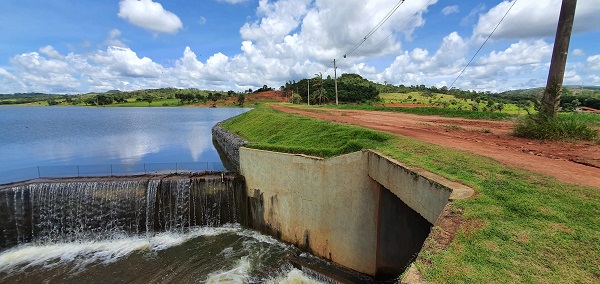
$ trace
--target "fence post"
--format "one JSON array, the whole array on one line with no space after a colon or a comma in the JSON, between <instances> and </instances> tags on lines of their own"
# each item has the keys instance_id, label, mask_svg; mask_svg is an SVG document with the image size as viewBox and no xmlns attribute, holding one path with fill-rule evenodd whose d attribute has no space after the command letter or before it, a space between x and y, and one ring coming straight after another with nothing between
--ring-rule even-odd
<instances>
[{"instance_id":1,"label":"fence post","mask_svg":"<svg viewBox=\"0 0 600 284\"><path fill-rule=\"evenodd\" d=\"M114 165L110 164L110 175L112 178L113 174L113 166Z\"/></svg>"},{"instance_id":2,"label":"fence post","mask_svg":"<svg viewBox=\"0 0 600 284\"><path fill-rule=\"evenodd\" d=\"M41 178L40 168L41 167L37 166L38 174L38 178Z\"/></svg>"},{"instance_id":3,"label":"fence post","mask_svg":"<svg viewBox=\"0 0 600 284\"><path fill-rule=\"evenodd\" d=\"M147 174L146 167L146 163L144 163L144 173Z\"/></svg>"},{"instance_id":4,"label":"fence post","mask_svg":"<svg viewBox=\"0 0 600 284\"><path fill-rule=\"evenodd\" d=\"M77 177L81 176L80 175L80 172L79 165L77 165Z\"/></svg>"},{"instance_id":5,"label":"fence post","mask_svg":"<svg viewBox=\"0 0 600 284\"><path fill-rule=\"evenodd\" d=\"M175 174L178 174L178 163L175 163L176 167L175 166L176 169Z\"/></svg>"}]
</instances>

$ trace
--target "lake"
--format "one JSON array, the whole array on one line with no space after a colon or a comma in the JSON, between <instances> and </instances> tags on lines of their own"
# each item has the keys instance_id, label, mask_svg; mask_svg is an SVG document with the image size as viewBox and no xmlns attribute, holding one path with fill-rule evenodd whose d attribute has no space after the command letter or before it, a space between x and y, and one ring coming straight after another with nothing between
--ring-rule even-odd
<instances>
[{"instance_id":1,"label":"lake","mask_svg":"<svg viewBox=\"0 0 600 284\"><path fill-rule=\"evenodd\" d=\"M29 169L35 167L85 165L206 162L220 164L220 158L212 143L211 127L216 123L249 110L248 108L195 108L191 107L173 108L144 108L60 107L0 106L0 172L18 172L22 169Z\"/></svg>"}]
</instances>

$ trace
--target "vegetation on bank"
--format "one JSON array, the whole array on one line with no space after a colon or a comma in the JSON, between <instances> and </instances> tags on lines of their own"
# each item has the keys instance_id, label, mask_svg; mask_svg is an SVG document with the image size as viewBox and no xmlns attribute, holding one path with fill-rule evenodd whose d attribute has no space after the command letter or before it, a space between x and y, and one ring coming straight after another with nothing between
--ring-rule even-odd
<instances>
[{"instance_id":1,"label":"vegetation on bank","mask_svg":"<svg viewBox=\"0 0 600 284\"><path fill-rule=\"evenodd\" d=\"M552 119L541 121L544 118L524 117L515 125L513 132L515 136L543 140L586 140L590 141L598 138L598 130L592 127L600 125L600 115L595 114L577 113L563 113Z\"/></svg>"},{"instance_id":2,"label":"vegetation on bank","mask_svg":"<svg viewBox=\"0 0 600 284\"><path fill-rule=\"evenodd\" d=\"M322 157L330 157L361 150L367 148L374 148L385 143L394 137L391 135L357 127L347 126L343 127L323 121L278 112L269 107L261 106L258 110L245 113L224 122L223 127L239 135L252 142L248 147L259 149L310 155Z\"/></svg>"},{"instance_id":3,"label":"vegetation on bank","mask_svg":"<svg viewBox=\"0 0 600 284\"><path fill-rule=\"evenodd\" d=\"M361 128L278 112L267 107L260 107L224 123L224 127L254 143L251 147L292 153L319 154L323 156L345 153L342 149L356 137L360 137L349 150L364 148L375 149L408 165L425 169L470 186L476 190L476 194L467 200L453 202L453 210L462 212L463 222L458 231L457 236L448 249L438 252L426 249L422 251L416 264L430 283L511 283L534 282L561 283L596 283L600 275L600 224L599 215L600 191L596 188L578 186L559 182L555 179L525 170L507 167L491 159L418 141L410 138L392 136Z\"/></svg>"},{"instance_id":4,"label":"vegetation on bank","mask_svg":"<svg viewBox=\"0 0 600 284\"><path fill-rule=\"evenodd\" d=\"M110 91L103 93L94 93L75 95L31 94L0 95L0 105L48 105L99 106L135 107L148 106L158 107L163 106L169 107L187 105L199 105L212 106L217 105L236 106L240 106L244 104L247 92L236 92L232 91L224 92L190 89L163 88L159 89L152 89L123 92L119 91Z\"/></svg>"},{"instance_id":5,"label":"vegetation on bank","mask_svg":"<svg viewBox=\"0 0 600 284\"><path fill-rule=\"evenodd\" d=\"M435 115L447 117L459 117L471 119L505 120L516 116L511 114L498 112L481 112L448 108L449 109L434 107L395 107L372 105L328 105L324 108L348 109L353 110L385 111L408 113L422 115Z\"/></svg>"}]
</instances>

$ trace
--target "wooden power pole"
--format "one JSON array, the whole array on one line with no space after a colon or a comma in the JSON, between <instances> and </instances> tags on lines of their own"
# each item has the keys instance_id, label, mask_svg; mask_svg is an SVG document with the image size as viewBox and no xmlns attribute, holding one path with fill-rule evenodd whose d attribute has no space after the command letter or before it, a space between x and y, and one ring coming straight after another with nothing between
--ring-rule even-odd
<instances>
[{"instance_id":1,"label":"wooden power pole","mask_svg":"<svg viewBox=\"0 0 600 284\"><path fill-rule=\"evenodd\" d=\"M547 83L540 111L541 115L546 118L554 118L557 116L562 88L570 40L574 19L577 0L562 0L562 5L559 18L551 62Z\"/></svg>"},{"instance_id":2,"label":"wooden power pole","mask_svg":"<svg viewBox=\"0 0 600 284\"><path fill-rule=\"evenodd\" d=\"M333 62L334 66L334 83L335 87L336 105L340 104L338 102L338 95L337 78L337 69L336 60L335 58Z\"/></svg>"}]
</instances>

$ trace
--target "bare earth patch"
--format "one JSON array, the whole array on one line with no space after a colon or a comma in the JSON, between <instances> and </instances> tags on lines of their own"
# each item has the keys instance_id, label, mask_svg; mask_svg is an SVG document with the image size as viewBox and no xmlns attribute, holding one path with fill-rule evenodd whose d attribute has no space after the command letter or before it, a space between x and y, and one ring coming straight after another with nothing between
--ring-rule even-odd
<instances>
[{"instance_id":1,"label":"bare earth patch","mask_svg":"<svg viewBox=\"0 0 600 284\"><path fill-rule=\"evenodd\" d=\"M275 109L289 113L294 113L321 119L357 125L398 135L414 138L431 143L456 149L467 151L492 158L507 165L523 168L554 177L564 182L596 187L600 188L600 146L590 142L581 142L577 143L540 141L514 137L510 135L513 126L513 122L503 121L475 120L459 118L450 118L435 116L424 116L411 114L374 111L329 109L325 111L317 112L301 107L294 107L278 105L271 105Z\"/></svg>"}]
</instances>

